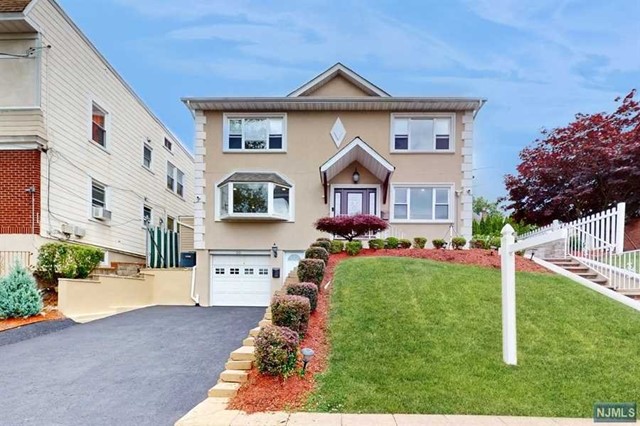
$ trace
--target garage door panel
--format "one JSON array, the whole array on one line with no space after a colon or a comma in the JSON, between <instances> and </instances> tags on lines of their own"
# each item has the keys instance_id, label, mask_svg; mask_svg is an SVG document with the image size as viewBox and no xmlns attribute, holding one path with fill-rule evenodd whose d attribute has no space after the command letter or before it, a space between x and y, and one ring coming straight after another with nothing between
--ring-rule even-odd
<instances>
[{"instance_id":1,"label":"garage door panel","mask_svg":"<svg viewBox=\"0 0 640 426\"><path fill-rule=\"evenodd\" d=\"M270 300L271 290L270 267L269 268L270 256L248 256L213 255L212 260L211 292L213 305L232 306L267 306Z\"/></svg>"}]
</instances>

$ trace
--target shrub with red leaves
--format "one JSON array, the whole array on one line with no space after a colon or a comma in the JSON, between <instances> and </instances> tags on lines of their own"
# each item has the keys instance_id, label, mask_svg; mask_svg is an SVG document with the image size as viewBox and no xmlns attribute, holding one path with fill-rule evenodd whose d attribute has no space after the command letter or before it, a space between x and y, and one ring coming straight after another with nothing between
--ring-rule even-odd
<instances>
[{"instance_id":1,"label":"shrub with red leaves","mask_svg":"<svg viewBox=\"0 0 640 426\"><path fill-rule=\"evenodd\" d=\"M299 343L299 334L286 327L279 327L270 325L262 328L255 340L255 345L256 365L259 371L264 374L274 375L287 376L293 372L296 366Z\"/></svg>"},{"instance_id":2,"label":"shrub with red leaves","mask_svg":"<svg viewBox=\"0 0 640 426\"><path fill-rule=\"evenodd\" d=\"M298 333L302 339L307 330L311 310L310 305L310 301L307 297L295 295L274 296L271 304L272 324L279 326L288 328Z\"/></svg>"},{"instance_id":3,"label":"shrub with red leaves","mask_svg":"<svg viewBox=\"0 0 640 426\"><path fill-rule=\"evenodd\" d=\"M348 241L352 241L355 238L370 233L376 233L388 229L388 223L377 216L365 214L358 214L360 215L346 216L324 217L317 220L315 226L317 230L340 236Z\"/></svg>"}]
</instances>

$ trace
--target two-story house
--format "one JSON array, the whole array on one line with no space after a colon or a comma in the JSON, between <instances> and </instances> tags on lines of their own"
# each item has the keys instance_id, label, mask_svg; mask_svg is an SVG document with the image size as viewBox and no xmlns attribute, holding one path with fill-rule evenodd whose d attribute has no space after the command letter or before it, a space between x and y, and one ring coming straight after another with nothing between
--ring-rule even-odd
<instances>
[{"instance_id":1,"label":"two-story house","mask_svg":"<svg viewBox=\"0 0 640 426\"><path fill-rule=\"evenodd\" d=\"M106 262L145 260L145 225L160 226L177 229L180 216L193 216L193 156L144 103L54 0L0 0L0 252L36 252L41 243L58 240L76 242L100 247L106 250Z\"/></svg>"},{"instance_id":2,"label":"two-story house","mask_svg":"<svg viewBox=\"0 0 640 426\"><path fill-rule=\"evenodd\" d=\"M214 98L188 98L182 99L195 116L195 246L197 250L197 290L203 305L268 305L272 293L303 256L308 245L322 235L313 225L318 218L330 215L370 213L388 220L394 235L408 237L446 238L452 234L470 238L472 226L472 166L474 117L485 102L482 98L394 97L341 64L337 64L284 97Z\"/></svg>"}]
</instances>

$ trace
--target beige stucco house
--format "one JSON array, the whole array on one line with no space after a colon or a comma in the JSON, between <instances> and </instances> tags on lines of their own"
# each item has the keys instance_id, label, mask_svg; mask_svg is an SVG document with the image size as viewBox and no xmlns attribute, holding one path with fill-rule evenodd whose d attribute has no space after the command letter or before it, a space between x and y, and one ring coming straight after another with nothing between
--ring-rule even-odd
<instances>
[{"instance_id":1,"label":"beige stucco house","mask_svg":"<svg viewBox=\"0 0 640 426\"><path fill-rule=\"evenodd\" d=\"M195 247L197 251L197 291L202 305L240 305L267 306L272 293L297 263L310 243L323 234L314 229L313 223L318 217L342 214L371 213L389 221L389 234L401 237L446 238L452 234L470 238L472 221L472 167L474 119L485 100L473 98L394 97L341 64L337 64L284 97L252 98L184 98L184 102L194 115L196 130L195 153Z\"/></svg>"}]
</instances>

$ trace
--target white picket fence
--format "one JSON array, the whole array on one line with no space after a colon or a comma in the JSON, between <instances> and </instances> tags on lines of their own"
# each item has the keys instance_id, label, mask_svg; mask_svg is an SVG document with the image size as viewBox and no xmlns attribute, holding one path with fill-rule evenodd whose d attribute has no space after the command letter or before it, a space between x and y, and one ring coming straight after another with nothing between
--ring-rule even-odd
<instances>
[{"instance_id":1,"label":"white picket fence","mask_svg":"<svg viewBox=\"0 0 640 426\"><path fill-rule=\"evenodd\" d=\"M574 258L608 279L610 287L617 290L640 290L640 251L630 252L624 252L624 237L625 203L619 203L617 207L567 223L561 223L555 220L552 224L518 236L518 240L524 240L547 233L553 230L562 229L567 229L567 236L564 242L563 258Z\"/></svg>"}]
</instances>

